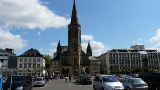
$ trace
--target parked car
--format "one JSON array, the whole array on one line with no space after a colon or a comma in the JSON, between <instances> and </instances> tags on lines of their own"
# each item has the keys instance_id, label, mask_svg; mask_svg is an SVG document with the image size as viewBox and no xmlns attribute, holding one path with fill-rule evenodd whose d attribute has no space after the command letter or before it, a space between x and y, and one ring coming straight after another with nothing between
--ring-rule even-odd
<instances>
[{"instance_id":1,"label":"parked car","mask_svg":"<svg viewBox=\"0 0 160 90\"><path fill-rule=\"evenodd\" d=\"M141 72L139 76L148 84L150 90L157 90L155 89L160 90L160 73L158 72L143 72L142 74Z\"/></svg>"},{"instance_id":2,"label":"parked car","mask_svg":"<svg viewBox=\"0 0 160 90\"><path fill-rule=\"evenodd\" d=\"M32 76L32 88L34 85L35 80L36 82L36 77L34 76Z\"/></svg>"},{"instance_id":3,"label":"parked car","mask_svg":"<svg viewBox=\"0 0 160 90\"><path fill-rule=\"evenodd\" d=\"M9 76L7 79L6 83L5 84L6 89L9 88L11 88L11 90L31 90L32 88L32 78L29 76Z\"/></svg>"},{"instance_id":4,"label":"parked car","mask_svg":"<svg viewBox=\"0 0 160 90\"><path fill-rule=\"evenodd\" d=\"M111 75L96 75L96 76L93 82L93 89L96 90L124 90L124 86L123 85L115 76Z\"/></svg>"},{"instance_id":5,"label":"parked car","mask_svg":"<svg viewBox=\"0 0 160 90\"><path fill-rule=\"evenodd\" d=\"M37 86L45 86L46 82L45 78L43 77L37 77L33 83L35 83L32 85Z\"/></svg>"},{"instance_id":6,"label":"parked car","mask_svg":"<svg viewBox=\"0 0 160 90\"><path fill-rule=\"evenodd\" d=\"M120 75L115 75L116 78L121 82L124 78L128 76L129 75L122 74L118 74Z\"/></svg>"},{"instance_id":7,"label":"parked car","mask_svg":"<svg viewBox=\"0 0 160 90\"><path fill-rule=\"evenodd\" d=\"M24 90L23 86L18 86L17 85L16 90Z\"/></svg>"},{"instance_id":8,"label":"parked car","mask_svg":"<svg viewBox=\"0 0 160 90\"><path fill-rule=\"evenodd\" d=\"M148 90L148 86L146 82L145 82L140 78L128 77L126 78L122 81L124 86L126 90Z\"/></svg>"},{"instance_id":9,"label":"parked car","mask_svg":"<svg viewBox=\"0 0 160 90\"><path fill-rule=\"evenodd\" d=\"M133 77L137 77L138 79L139 75L140 74L132 74Z\"/></svg>"},{"instance_id":10,"label":"parked car","mask_svg":"<svg viewBox=\"0 0 160 90\"><path fill-rule=\"evenodd\" d=\"M80 75L80 76L79 80L80 78L79 82L80 84L87 85L92 84L92 80L91 79L88 75Z\"/></svg>"},{"instance_id":11,"label":"parked car","mask_svg":"<svg viewBox=\"0 0 160 90\"><path fill-rule=\"evenodd\" d=\"M52 78L48 75L49 76L44 76L45 80L48 81Z\"/></svg>"}]
</instances>

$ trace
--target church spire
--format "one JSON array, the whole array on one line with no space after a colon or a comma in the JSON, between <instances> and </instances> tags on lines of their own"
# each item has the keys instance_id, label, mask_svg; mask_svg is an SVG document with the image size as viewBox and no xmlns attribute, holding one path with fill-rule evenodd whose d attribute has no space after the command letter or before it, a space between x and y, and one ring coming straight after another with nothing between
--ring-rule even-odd
<instances>
[{"instance_id":1,"label":"church spire","mask_svg":"<svg viewBox=\"0 0 160 90\"><path fill-rule=\"evenodd\" d=\"M87 48L87 54L88 56L92 56L92 49L89 41Z\"/></svg>"},{"instance_id":2,"label":"church spire","mask_svg":"<svg viewBox=\"0 0 160 90\"><path fill-rule=\"evenodd\" d=\"M60 39L58 42L57 49L58 51L62 49L61 48Z\"/></svg>"},{"instance_id":3,"label":"church spire","mask_svg":"<svg viewBox=\"0 0 160 90\"><path fill-rule=\"evenodd\" d=\"M78 20L76 7L76 0L74 0L73 4L72 15L71 20L71 24L78 24Z\"/></svg>"},{"instance_id":4,"label":"church spire","mask_svg":"<svg viewBox=\"0 0 160 90\"><path fill-rule=\"evenodd\" d=\"M58 42L58 46L56 47L60 47L61 46L60 43L60 39Z\"/></svg>"}]
</instances>

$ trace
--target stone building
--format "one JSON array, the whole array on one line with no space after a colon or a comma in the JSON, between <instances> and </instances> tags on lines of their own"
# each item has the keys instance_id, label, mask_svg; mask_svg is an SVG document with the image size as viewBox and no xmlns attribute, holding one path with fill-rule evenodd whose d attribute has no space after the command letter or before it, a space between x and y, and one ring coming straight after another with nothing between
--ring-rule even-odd
<instances>
[{"instance_id":1,"label":"stone building","mask_svg":"<svg viewBox=\"0 0 160 90\"><path fill-rule=\"evenodd\" d=\"M89 68L88 66L90 62L88 58L90 56L92 56L92 52L90 44L89 43L87 49L86 54L83 50L82 52L81 43L81 27L79 23L78 22L77 12L76 7L76 1L74 0L73 7L72 11L71 22L68 26L68 46L62 46L60 42L60 40L57 46L57 50L55 54L55 56L53 62L53 68L54 70L52 71L57 71L63 73L71 73L75 75L75 76L79 74L80 71L81 73L82 68L84 68L85 67L87 72L89 72L88 68Z\"/></svg>"},{"instance_id":2,"label":"stone building","mask_svg":"<svg viewBox=\"0 0 160 90\"><path fill-rule=\"evenodd\" d=\"M61 46L59 41L57 48L57 51L54 56L55 56L53 61L52 64L52 68L54 72L62 73L65 74L72 73L72 60L70 59L71 57L68 51L68 50L67 46ZM90 59L89 58L92 54L91 48L89 43L87 47L87 51L85 54L85 52L81 50L80 59L80 64L81 68L85 68L85 70L88 74L89 72Z\"/></svg>"},{"instance_id":3,"label":"stone building","mask_svg":"<svg viewBox=\"0 0 160 90\"><path fill-rule=\"evenodd\" d=\"M34 76L35 75L40 76L45 74L45 59L44 59L42 54L39 54L41 53L37 50L32 48L28 50L22 54L17 57L17 71L18 75L30 75Z\"/></svg>"},{"instance_id":4,"label":"stone building","mask_svg":"<svg viewBox=\"0 0 160 90\"><path fill-rule=\"evenodd\" d=\"M92 75L100 74L101 73L100 69L101 71L101 62L99 58L100 57L96 57L92 56L93 57L89 57L90 61L89 70L91 71L89 73Z\"/></svg>"},{"instance_id":5,"label":"stone building","mask_svg":"<svg viewBox=\"0 0 160 90\"><path fill-rule=\"evenodd\" d=\"M133 48L133 47L129 49L113 49L100 56L101 60L102 64L101 62L102 67L106 67L105 68L101 68L102 73L135 73L149 71L160 71L160 52L159 52L156 50L154 50L142 48L142 46L137 46L135 47L137 48ZM138 48L136 47L140 47L141 48Z\"/></svg>"}]
</instances>

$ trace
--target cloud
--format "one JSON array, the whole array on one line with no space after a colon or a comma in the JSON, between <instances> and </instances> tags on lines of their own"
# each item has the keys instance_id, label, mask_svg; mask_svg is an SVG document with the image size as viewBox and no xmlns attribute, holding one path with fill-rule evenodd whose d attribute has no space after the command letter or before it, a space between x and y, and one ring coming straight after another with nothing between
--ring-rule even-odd
<instances>
[{"instance_id":1,"label":"cloud","mask_svg":"<svg viewBox=\"0 0 160 90\"><path fill-rule=\"evenodd\" d=\"M16 49L20 49L26 46L26 41L22 39L20 35L15 35L6 30L3 30L1 27L0 29L0 48L12 48L18 50Z\"/></svg>"},{"instance_id":2,"label":"cloud","mask_svg":"<svg viewBox=\"0 0 160 90\"><path fill-rule=\"evenodd\" d=\"M149 43L153 46L151 47L149 48L155 48L153 49L158 48L160 48L160 29L157 29L154 34L150 39L149 37Z\"/></svg>"},{"instance_id":3,"label":"cloud","mask_svg":"<svg viewBox=\"0 0 160 90\"><path fill-rule=\"evenodd\" d=\"M82 35L81 38L83 40L93 40L93 36L91 35Z\"/></svg>"},{"instance_id":4,"label":"cloud","mask_svg":"<svg viewBox=\"0 0 160 90\"><path fill-rule=\"evenodd\" d=\"M53 57L54 53L55 52L56 52L57 43L53 42L51 43L50 44L51 47L49 48L40 48L39 51L43 54L49 55Z\"/></svg>"},{"instance_id":5,"label":"cloud","mask_svg":"<svg viewBox=\"0 0 160 90\"><path fill-rule=\"evenodd\" d=\"M101 42L95 41L90 41L91 49L92 47L92 52L93 56L97 56L101 55L101 54L106 52L106 51L110 49L110 47L106 46ZM87 42L83 42L82 45L82 50L85 51L86 51L86 50L88 43Z\"/></svg>"},{"instance_id":6,"label":"cloud","mask_svg":"<svg viewBox=\"0 0 160 90\"><path fill-rule=\"evenodd\" d=\"M63 27L69 24L69 20L62 16L60 16L56 14L52 11L48 9L45 5L38 0L0 0L0 12L1 10L0 17L0 26L5 27L19 27L33 29L38 28L43 29L53 27L57 28L59 27Z\"/></svg>"},{"instance_id":7,"label":"cloud","mask_svg":"<svg viewBox=\"0 0 160 90\"><path fill-rule=\"evenodd\" d=\"M143 45L144 40L142 38L138 38L138 39L133 41L133 45Z\"/></svg>"},{"instance_id":8,"label":"cloud","mask_svg":"<svg viewBox=\"0 0 160 90\"><path fill-rule=\"evenodd\" d=\"M50 54L51 52L53 57L55 52L56 52L58 43L57 42L54 42L50 43L50 45L52 48Z\"/></svg>"},{"instance_id":9,"label":"cloud","mask_svg":"<svg viewBox=\"0 0 160 90\"><path fill-rule=\"evenodd\" d=\"M155 33L149 40L151 43L156 43L160 41L160 29L157 29Z\"/></svg>"},{"instance_id":10,"label":"cloud","mask_svg":"<svg viewBox=\"0 0 160 90\"><path fill-rule=\"evenodd\" d=\"M41 32L37 32L37 35L40 36L41 34Z\"/></svg>"},{"instance_id":11,"label":"cloud","mask_svg":"<svg viewBox=\"0 0 160 90\"><path fill-rule=\"evenodd\" d=\"M53 42L49 44L51 45L49 46L56 47L57 47L58 43L57 42Z\"/></svg>"},{"instance_id":12,"label":"cloud","mask_svg":"<svg viewBox=\"0 0 160 90\"><path fill-rule=\"evenodd\" d=\"M21 49L25 47L26 45L26 40L23 40L20 35L15 35L10 32L11 29L15 27L18 28L36 29L36 28L44 30L43 29L54 27L55 28L67 26L70 20L62 16L60 16L56 14L52 11L48 9L48 8L44 2L40 2L40 0L0 0L0 12L1 10L0 17L0 48L6 48ZM39 32L36 34L40 35L41 33Z\"/></svg>"},{"instance_id":13,"label":"cloud","mask_svg":"<svg viewBox=\"0 0 160 90\"><path fill-rule=\"evenodd\" d=\"M86 51L86 49L88 45L88 41L89 41L92 49L93 56L97 56L101 55L101 54L106 52L106 51L110 49L110 47L105 45L103 45L105 44L99 41L94 40L93 36L91 35L82 35L83 39L82 37L82 40L87 40L83 42L82 43L82 50L85 51Z\"/></svg>"},{"instance_id":14,"label":"cloud","mask_svg":"<svg viewBox=\"0 0 160 90\"><path fill-rule=\"evenodd\" d=\"M49 49L45 48L39 48L38 50L44 55L48 55L53 57L54 51L52 48L47 48Z\"/></svg>"}]
</instances>

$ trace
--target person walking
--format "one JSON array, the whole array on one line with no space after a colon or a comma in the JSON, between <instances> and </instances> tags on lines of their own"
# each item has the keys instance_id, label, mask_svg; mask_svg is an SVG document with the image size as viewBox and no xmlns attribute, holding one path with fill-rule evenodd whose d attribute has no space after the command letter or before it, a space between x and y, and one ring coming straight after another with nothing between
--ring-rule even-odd
<instances>
[{"instance_id":1,"label":"person walking","mask_svg":"<svg viewBox=\"0 0 160 90\"><path fill-rule=\"evenodd\" d=\"M68 75L64 75L66 76L64 78L66 83L68 80Z\"/></svg>"},{"instance_id":2,"label":"person walking","mask_svg":"<svg viewBox=\"0 0 160 90\"><path fill-rule=\"evenodd\" d=\"M71 82L72 76L73 75L69 74L69 82Z\"/></svg>"}]
</instances>

